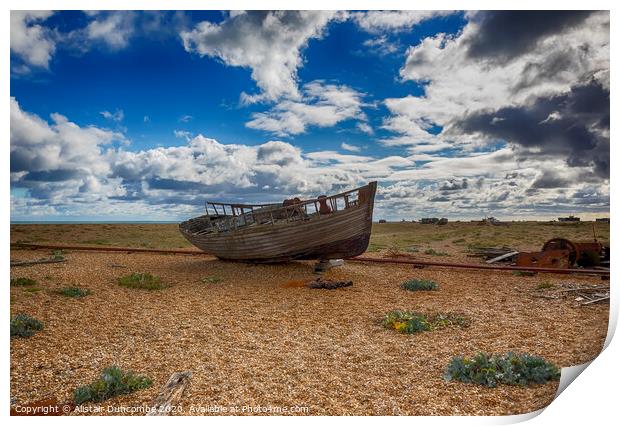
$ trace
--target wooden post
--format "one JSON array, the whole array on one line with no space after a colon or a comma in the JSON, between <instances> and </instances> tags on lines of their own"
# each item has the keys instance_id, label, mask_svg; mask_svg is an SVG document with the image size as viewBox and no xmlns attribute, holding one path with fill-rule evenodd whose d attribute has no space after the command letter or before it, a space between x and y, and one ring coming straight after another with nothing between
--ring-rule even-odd
<instances>
[{"instance_id":1,"label":"wooden post","mask_svg":"<svg viewBox=\"0 0 620 426\"><path fill-rule=\"evenodd\" d=\"M169 415L174 406L178 406L186 390L189 386L191 382L192 373L188 371L184 372L176 372L170 377L168 381L161 389L158 395L151 404L152 409L148 412L147 416L162 416Z\"/></svg>"}]
</instances>

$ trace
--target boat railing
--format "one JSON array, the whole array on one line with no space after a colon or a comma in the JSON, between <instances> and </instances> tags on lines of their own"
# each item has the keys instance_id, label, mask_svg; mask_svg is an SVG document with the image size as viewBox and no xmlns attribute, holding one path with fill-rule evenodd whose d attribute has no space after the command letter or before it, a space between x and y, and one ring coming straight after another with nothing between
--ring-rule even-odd
<instances>
[{"instance_id":1,"label":"boat railing","mask_svg":"<svg viewBox=\"0 0 620 426\"><path fill-rule=\"evenodd\" d=\"M358 206L364 200L364 192L369 186L365 186L330 196L320 196L316 198L304 200L295 199L287 200L281 204L247 204L212 202L205 202L206 216L210 226L210 232L225 232L253 225L262 225L305 220L316 218L343 210Z\"/></svg>"}]
</instances>

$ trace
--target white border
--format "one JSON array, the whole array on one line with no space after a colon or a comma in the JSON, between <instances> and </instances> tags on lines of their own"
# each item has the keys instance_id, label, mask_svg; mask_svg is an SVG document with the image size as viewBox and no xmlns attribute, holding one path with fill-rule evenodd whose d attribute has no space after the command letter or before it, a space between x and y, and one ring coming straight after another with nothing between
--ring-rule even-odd
<instances>
[{"instance_id":1,"label":"white border","mask_svg":"<svg viewBox=\"0 0 620 426\"><path fill-rule=\"evenodd\" d=\"M10 73L10 9L83 9L186 10L209 9L219 10L252 9L307 9L324 10L347 9L352 10L375 9L544 9L611 9L612 20L611 37L611 81L615 81L616 67L615 6L618 2L593 0L586 2L568 1L558 2L526 0L501 2L485 0L468 1L440 0L421 2L389 0L380 2L367 0L349 1L335 1L267 0L256 2L233 0L193 1L137 0L81 1L9 0L2 18L4 37L4 53L1 58L5 82ZM617 281L614 274L611 281L613 286L608 340L609 346L551 405L540 413L520 416L494 417L456 417L382 418L367 417L357 418L307 417L294 419L304 424L318 421L332 423L350 420L363 423L374 421L408 424L412 421L434 424L502 424L518 422L534 417L531 424L565 423L610 423L611 418L617 418L617 389L620 354L617 340L609 342L615 330L618 314ZM5 296L8 294L10 221L9 144L9 84L2 84L2 127L5 139L2 163L4 178L0 191L4 202L2 211L3 265ZM2 356L3 365L2 376L2 399L5 403L3 415L8 416L9 400L9 359L10 337L6 325L3 336L5 350ZM214 424L250 422L260 424L280 424L290 419L268 417L211 417L207 421ZM76 417L45 418L52 424L76 421ZM5 297L1 309L5 320L9 317L9 297ZM617 117L616 99L612 90L611 103L611 117ZM611 158L619 158L615 140L611 145ZM616 242L619 235L613 222L611 229L611 239ZM32 419L23 417L14 417L9 420L19 424ZM133 422L140 419L115 417L114 422ZM612 187L611 196L612 211L617 202L616 192ZM620 258L617 251L612 251L613 264L619 265ZM184 422L205 422L203 418L184 418ZM617 170L611 167L612 180L617 183ZM165 422L160 418L149 418L149 422ZM94 422L104 422L104 418L88 418ZM79 422L85 421L83 417L77 417Z\"/></svg>"}]
</instances>

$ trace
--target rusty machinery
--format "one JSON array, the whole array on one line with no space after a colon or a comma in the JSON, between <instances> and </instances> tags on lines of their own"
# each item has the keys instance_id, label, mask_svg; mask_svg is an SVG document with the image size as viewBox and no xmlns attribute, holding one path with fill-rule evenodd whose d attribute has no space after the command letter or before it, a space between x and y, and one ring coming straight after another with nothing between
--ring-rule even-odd
<instances>
[{"instance_id":1,"label":"rusty machinery","mask_svg":"<svg viewBox=\"0 0 620 426\"><path fill-rule=\"evenodd\" d=\"M609 249L596 240L585 242L574 242L564 238L554 238L547 241L543 246L541 252L522 252L517 255L516 266L533 266L547 268L569 268L577 266L587 267L600 265L602 260L608 259Z\"/></svg>"}]
</instances>

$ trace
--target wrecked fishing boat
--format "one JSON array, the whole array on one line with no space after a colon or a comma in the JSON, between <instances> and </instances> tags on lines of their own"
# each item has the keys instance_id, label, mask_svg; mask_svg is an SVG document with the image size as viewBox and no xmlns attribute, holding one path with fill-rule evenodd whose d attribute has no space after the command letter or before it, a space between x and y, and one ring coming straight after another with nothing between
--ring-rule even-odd
<instances>
[{"instance_id":1,"label":"wrecked fishing boat","mask_svg":"<svg viewBox=\"0 0 620 426\"><path fill-rule=\"evenodd\" d=\"M185 238L198 248L221 259L254 262L282 262L292 260L322 260L354 257L364 252L368 246L371 230L373 209L377 183L372 182L365 186L331 196L322 195L314 199L302 200L298 198L286 200L280 204L243 204L212 202L205 202L206 214L181 223L178 227Z\"/></svg>"}]
</instances>

